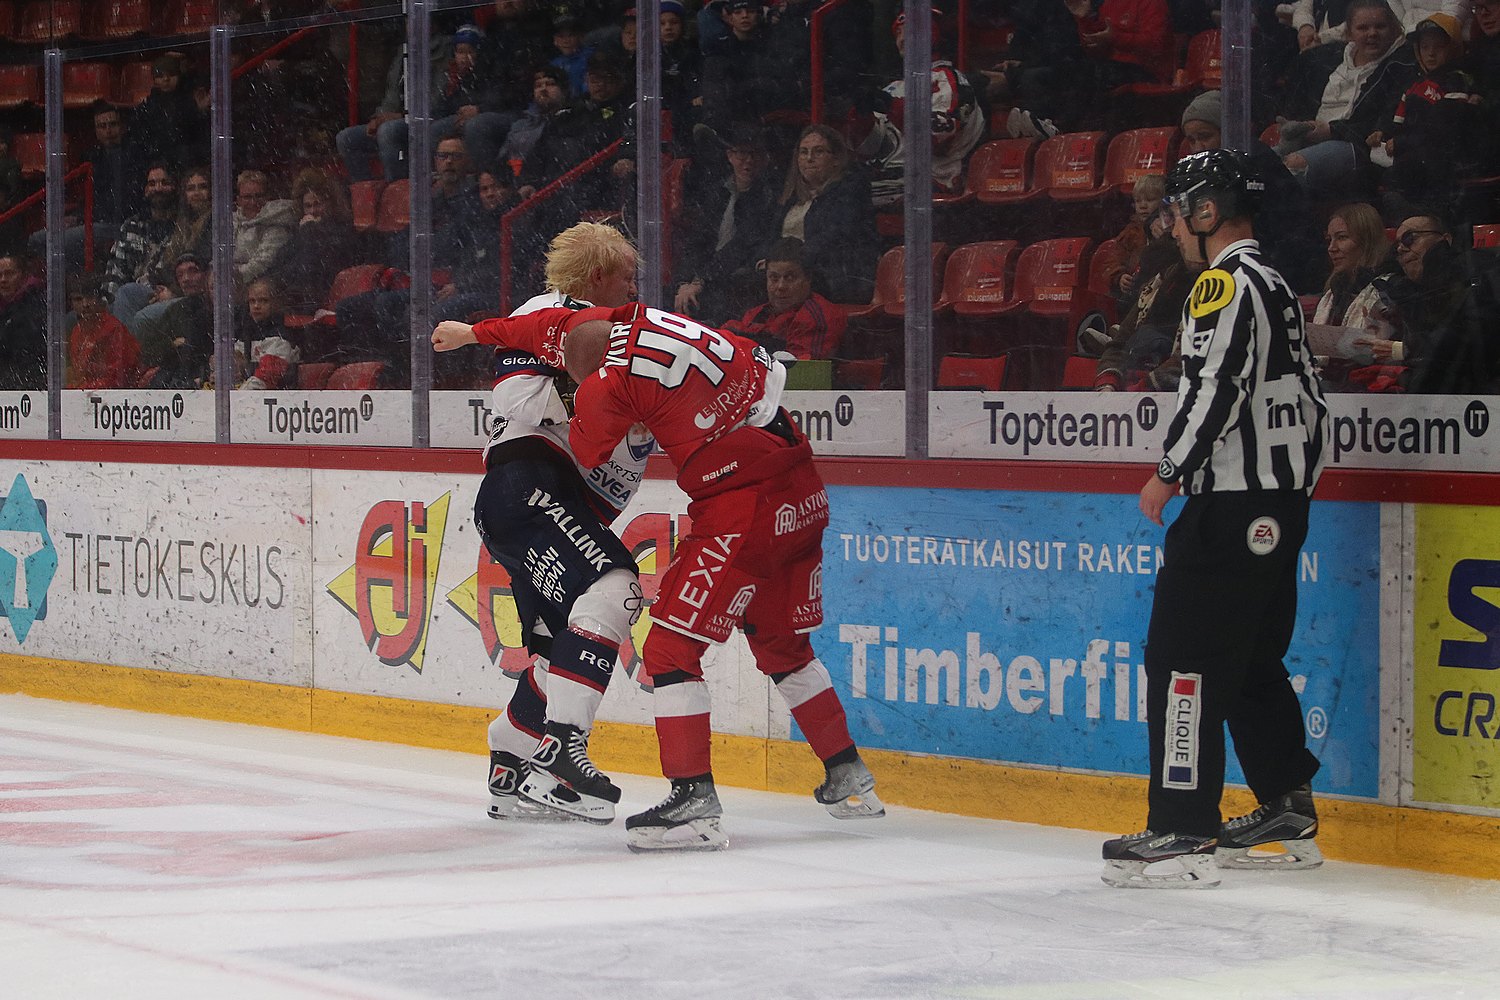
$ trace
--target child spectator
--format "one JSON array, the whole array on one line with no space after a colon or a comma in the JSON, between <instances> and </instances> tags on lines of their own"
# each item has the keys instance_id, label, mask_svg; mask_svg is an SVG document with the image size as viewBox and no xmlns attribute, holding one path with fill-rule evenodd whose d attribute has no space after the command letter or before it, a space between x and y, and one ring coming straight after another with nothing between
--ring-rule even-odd
<instances>
[{"instance_id":1,"label":"child spectator","mask_svg":"<svg viewBox=\"0 0 1500 1000\"><path fill-rule=\"evenodd\" d=\"M1130 221L1114 240L1113 250L1106 268L1109 290L1124 307L1134 301L1141 255L1150 238L1149 227L1152 219L1160 209L1165 190L1164 177L1160 175L1146 175L1137 179L1132 190L1134 212Z\"/></svg>"},{"instance_id":2,"label":"child spectator","mask_svg":"<svg viewBox=\"0 0 1500 1000\"><path fill-rule=\"evenodd\" d=\"M553 43L556 53L549 61L550 65L556 66L568 74L570 88L573 93L583 93L586 88L586 76L589 59L594 49L585 45L579 21L571 15L564 15L556 18L554 22Z\"/></svg>"},{"instance_id":3,"label":"child spectator","mask_svg":"<svg viewBox=\"0 0 1500 1000\"><path fill-rule=\"evenodd\" d=\"M1389 192L1403 199L1391 205L1393 216L1409 215L1416 201L1430 206L1449 205L1457 200L1457 179L1478 169L1477 138L1481 133L1480 99L1473 77L1457 65L1463 54L1462 27L1456 18L1439 12L1420 22L1412 38L1421 74L1403 95L1390 119L1367 139L1373 160L1380 163L1383 153L1391 167L1384 179Z\"/></svg>"},{"instance_id":4,"label":"child spectator","mask_svg":"<svg viewBox=\"0 0 1500 1000\"><path fill-rule=\"evenodd\" d=\"M264 390L296 387L296 366L300 360L300 351L291 340L283 322L283 309L274 283L265 278L251 283L247 289L246 304L237 324L235 348L237 367L243 368L247 357L253 373L238 388L249 390Z\"/></svg>"},{"instance_id":5,"label":"child spectator","mask_svg":"<svg viewBox=\"0 0 1500 1000\"><path fill-rule=\"evenodd\" d=\"M70 308L79 318L68 334L68 370L64 386L73 389L133 388L138 380L140 347L123 323L109 311L110 297L100 276L74 276L69 282Z\"/></svg>"},{"instance_id":6,"label":"child spectator","mask_svg":"<svg viewBox=\"0 0 1500 1000\"><path fill-rule=\"evenodd\" d=\"M726 328L754 339L773 350L787 350L799 359L824 359L836 355L847 323L842 311L813 291L811 279L802 261L803 244L799 239L785 238L774 243L767 255L765 274L767 301L749 310L737 321L726 324Z\"/></svg>"},{"instance_id":7,"label":"child spectator","mask_svg":"<svg viewBox=\"0 0 1500 1000\"><path fill-rule=\"evenodd\" d=\"M1203 264L1186 264L1170 231L1170 214L1159 210L1150 220L1151 241L1142 252L1138 293L1133 305L1118 325L1110 329L1096 370L1095 387L1097 391L1175 391L1182 372L1177 332L1184 304ZM1086 348L1097 348L1099 343L1083 343Z\"/></svg>"}]
</instances>

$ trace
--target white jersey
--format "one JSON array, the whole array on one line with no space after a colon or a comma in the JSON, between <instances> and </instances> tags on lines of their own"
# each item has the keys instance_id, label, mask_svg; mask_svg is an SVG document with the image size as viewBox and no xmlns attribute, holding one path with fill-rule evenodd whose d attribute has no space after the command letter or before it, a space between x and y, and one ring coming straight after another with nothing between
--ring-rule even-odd
<instances>
[{"instance_id":1,"label":"white jersey","mask_svg":"<svg viewBox=\"0 0 1500 1000\"><path fill-rule=\"evenodd\" d=\"M540 438L574 464L595 497L618 516L641 485L647 458L655 448L654 438L643 430L632 429L603 464L591 469L580 465L568 442L570 403L559 389L556 380L568 378L565 373L541 364L535 357L518 351L496 350L496 380L491 399L493 430L484 450L485 458L496 445L526 438ZM552 289L527 301L511 314L516 316L557 307L581 309L592 305Z\"/></svg>"}]
</instances>

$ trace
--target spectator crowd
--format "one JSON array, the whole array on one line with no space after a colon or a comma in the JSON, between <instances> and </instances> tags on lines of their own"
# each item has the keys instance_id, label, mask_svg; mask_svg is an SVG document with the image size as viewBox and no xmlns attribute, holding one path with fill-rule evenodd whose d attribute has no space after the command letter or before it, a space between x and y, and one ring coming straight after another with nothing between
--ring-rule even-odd
<instances>
[{"instance_id":1,"label":"spectator crowd","mask_svg":"<svg viewBox=\"0 0 1500 1000\"><path fill-rule=\"evenodd\" d=\"M1195 276L1163 225L1161 177L1179 154L1222 145L1226 113L1211 71L1219 13L1214 0L973 0L961 54L956 10L934 9L931 93L915 105L905 92L906 24L892 0L851 0L818 13L825 43L814 52L815 0L659 0L663 148L637 147L635 85L639 8L629 0L497 0L435 13L428 58L410 59L399 17L300 33L265 57L274 33L236 42L232 280L215 281L206 46L200 36L143 41L152 87L135 101L112 94L70 109L65 123L91 170L87 200L71 185L62 245L68 288L64 385L78 388L211 386L216 293L231 287L236 386L253 389L306 386L332 363L377 362L379 386L409 385L411 325L409 72L421 69L430 99L432 321L491 315L539 289L541 251L558 232L583 219L635 230L639 158L661 156L665 181L665 305L810 360L830 360L850 385L899 387L903 365L900 248L905 165L913 140L931 144L934 209L935 371L947 357L1008 356L1003 388L1174 389L1178 317ZM1490 392L1500 371L1500 281L1486 226L1500 221L1500 0L1308 0L1254 3L1252 155L1269 189L1255 225L1266 253L1302 295L1327 387L1360 392ZM45 237L38 208L0 216L0 389L46 386ZM37 189L40 178L16 150L38 109L16 101L0 117L0 211ZM1145 128L1170 134L1160 153L1108 178L1116 138ZM359 3L224 4L237 19L295 17ZM438 360L436 387L481 386L485 367L458 351ZM1037 278L1038 246L1074 236L1071 263ZM1061 194L1085 174L1090 201ZM1011 149L1017 166L994 172Z\"/></svg>"}]
</instances>

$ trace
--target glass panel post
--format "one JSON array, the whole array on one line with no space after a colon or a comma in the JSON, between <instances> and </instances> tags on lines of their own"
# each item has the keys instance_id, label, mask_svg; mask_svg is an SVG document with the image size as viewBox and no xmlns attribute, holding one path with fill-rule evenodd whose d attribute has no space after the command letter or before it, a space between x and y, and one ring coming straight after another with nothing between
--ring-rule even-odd
<instances>
[{"instance_id":1,"label":"glass panel post","mask_svg":"<svg viewBox=\"0 0 1500 1000\"><path fill-rule=\"evenodd\" d=\"M410 193L411 200L409 237L411 286L410 321L412 439L413 447L428 447L431 439L429 422L432 375L432 350L430 344L432 305L432 183L434 142L431 112L431 14L427 0L410 0L407 21L407 73L409 133Z\"/></svg>"},{"instance_id":2,"label":"glass panel post","mask_svg":"<svg viewBox=\"0 0 1500 1000\"><path fill-rule=\"evenodd\" d=\"M1254 139L1251 129L1251 55L1250 51L1252 24L1250 4L1244 0L1233 0L1222 7L1223 145L1227 148L1247 150Z\"/></svg>"},{"instance_id":3,"label":"glass panel post","mask_svg":"<svg viewBox=\"0 0 1500 1000\"><path fill-rule=\"evenodd\" d=\"M64 220L66 163L62 79L63 53L59 48L47 49L44 57L45 147L46 151L45 182L47 359L46 378L48 416L48 438L61 438L61 396L65 364L65 348L67 333L65 328L67 267L63 236Z\"/></svg>"},{"instance_id":4,"label":"glass panel post","mask_svg":"<svg viewBox=\"0 0 1500 1000\"><path fill-rule=\"evenodd\" d=\"M659 18L651 15L654 7L644 6L645 14L637 20L636 86L637 96L635 113L638 239L640 270L640 299L649 306L660 306L663 288L664 208L662 197L662 95L660 27Z\"/></svg>"},{"instance_id":5,"label":"glass panel post","mask_svg":"<svg viewBox=\"0 0 1500 1000\"><path fill-rule=\"evenodd\" d=\"M905 283L906 297L905 323L906 457L913 459L925 458L928 453L928 392L932 384L932 269L931 265L932 219L932 143L927 138L927 115L912 112L906 122L914 138L906 144L903 172L904 200ZM905 0L904 93L916 101L926 96L932 88L932 9L929 0Z\"/></svg>"},{"instance_id":6,"label":"glass panel post","mask_svg":"<svg viewBox=\"0 0 1500 1000\"><path fill-rule=\"evenodd\" d=\"M230 392L234 385L233 330L233 306L235 301L233 191L233 142L231 92L230 27L217 24L211 31L210 45L211 139L213 263L213 311L214 349L213 366L215 390L216 441L223 444L230 440Z\"/></svg>"}]
</instances>

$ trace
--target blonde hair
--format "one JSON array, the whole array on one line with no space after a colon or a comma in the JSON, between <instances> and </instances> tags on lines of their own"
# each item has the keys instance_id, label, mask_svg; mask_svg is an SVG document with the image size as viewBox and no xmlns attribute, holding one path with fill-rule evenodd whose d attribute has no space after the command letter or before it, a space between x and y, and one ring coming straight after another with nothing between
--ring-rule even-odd
<instances>
[{"instance_id":1,"label":"blonde hair","mask_svg":"<svg viewBox=\"0 0 1500 1000\"><path fill-rule=\"evenodd\" d=\"M1355 270L1375 270L1383 263L1389 251L1391 243L1386 234L1382 219L1377 210L1367 203L1351 203L1337 207L1330 216L1344 222L1355 245ZM1333 288L1335 275L1331 273L1324 289Z\"/></svg>"},{"instance_id":2,"label":"blonde hair","mask_svg":"<svg viewBox=\"0 0 1500 1000\"><path fill-rule=\"evenodd\" d=\"M1158 202L1165 197L1165 179L1163 175L1150 174L1140 176L1135 182L1132 191L1133 195L1148 197Z\"/></svg>"},{"instance_id":3,"label":"blonde hair","mask_svg":"<svg viewBox=\"0 0 1500 1000\"><path fill-rule=\"evenodd\" d=\"M237 175L235 184L237 193L239 186L247 182L255 182L261 184L269 193L269 180L267 174L262 171L254 169L244 169Z\"/></svg>"},{"instance_id":4,"label":"blonde hair","mask_svg":"<svg viewBox=\"0 0 1500 1000\"><path fill-rule=\"evenodd\" d=\"M626 237L617 230L603 224L580 222L557 235L550 244L546 257L545 277L548 287L567 295L587 299L587 293L595 274L608 275L621 271L635 270L637 251Z\"/></svg>"}]
</instances>

